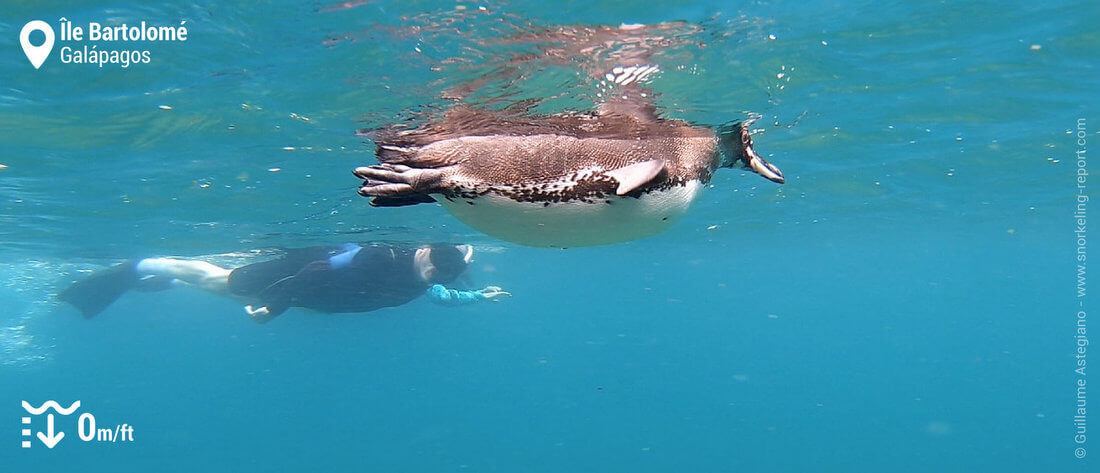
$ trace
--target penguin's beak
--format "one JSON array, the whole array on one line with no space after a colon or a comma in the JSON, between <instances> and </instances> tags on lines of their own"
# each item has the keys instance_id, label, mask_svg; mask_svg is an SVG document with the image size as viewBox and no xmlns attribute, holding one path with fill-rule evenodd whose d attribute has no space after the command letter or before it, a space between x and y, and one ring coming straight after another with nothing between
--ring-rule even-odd
<instances>
[{"instance_id":1,"label":"penguin's beak","mask_svg":"<svg viewBox=\"0 0 1100 473\"><path fill-rule=\"evenodd\" d=\"M746 167L767 179L780 184L786 183L782 173L778 168L764 159L756 153L750 143L744 150Z\"/></svg>"},{"instance_id":2,"label":"penguin's beak","mask_svg":"<svg viewBox=\"0 0 1100 473\"><path fill-rule=\"evenodd\" d=\"M739 161L744 167L756 173L773 182L783 184L785 180L781 171L775 166L769 163L755 151L749 127L752 121L744 122L736 122L720 127L718 132L723 158L722 167L735 167Z\"/></svg>"}]
</instances>

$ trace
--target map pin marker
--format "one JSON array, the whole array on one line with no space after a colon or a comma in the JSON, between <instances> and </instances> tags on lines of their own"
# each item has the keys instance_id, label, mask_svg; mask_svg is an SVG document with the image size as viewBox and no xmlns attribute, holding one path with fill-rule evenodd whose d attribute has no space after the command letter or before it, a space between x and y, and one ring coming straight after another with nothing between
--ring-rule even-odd
<instances>
[{"instance_id":1,"label":"map pin marker","mask_svg":"<svg viewBox=\"0 0 1100 473\"><path fill-rule=\"evenodd\" d=\"M39 20L34 20L27 23L22 29L20 35L20 43L27 57L33 66L37 69L42 65L51 52L55 38L53 29L46 22ZM37 46L32 45L30 41L30 34L34 31L41 31L45 36L44 44Z\"/></svg>"}]
</instances>

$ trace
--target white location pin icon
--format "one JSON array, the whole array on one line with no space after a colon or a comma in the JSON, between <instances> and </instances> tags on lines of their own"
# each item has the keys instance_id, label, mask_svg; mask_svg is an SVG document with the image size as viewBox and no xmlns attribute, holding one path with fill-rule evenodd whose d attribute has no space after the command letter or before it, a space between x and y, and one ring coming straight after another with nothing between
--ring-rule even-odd
<instances>
[{"instance_id":1,"label":"white location pin icon","mask_svg":"<svg viewBox=\"0 0 1100 473\"><path fill-rule=\"evenodd\" d=\"M37 69L42 65L51 52L54 44L55 37L54 32L50 26L45 22L40 20L34 20L27 23L22 29L20 35L20 43L27 57L33 66ZM34 31L41 31L45 36L45 40L42 45L36 46L32 45L30 41L30 34Z\"/></svg>"}]
</instances>

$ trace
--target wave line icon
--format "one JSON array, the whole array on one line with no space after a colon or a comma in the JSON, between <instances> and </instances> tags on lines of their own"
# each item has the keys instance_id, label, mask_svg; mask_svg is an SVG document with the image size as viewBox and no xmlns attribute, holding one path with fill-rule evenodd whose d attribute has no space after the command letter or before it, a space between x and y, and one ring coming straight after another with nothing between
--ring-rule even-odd
<instances>
[{"instance_id":1,"label":"wave line icon","mask_svg":"<svg viewBox=\"0 0 1100 473\"><path fill-rule=\"evenodd\" d=\"M26 401L22 401L22 407L29 413L33 415L39 415L46 411L47 409L52 408L61 415L69 415L79 408L81 403L79 400L75 401L66 409L62 408L55 400L48 400L39 407L35 408Z\"/></svg>"}]
</instances>

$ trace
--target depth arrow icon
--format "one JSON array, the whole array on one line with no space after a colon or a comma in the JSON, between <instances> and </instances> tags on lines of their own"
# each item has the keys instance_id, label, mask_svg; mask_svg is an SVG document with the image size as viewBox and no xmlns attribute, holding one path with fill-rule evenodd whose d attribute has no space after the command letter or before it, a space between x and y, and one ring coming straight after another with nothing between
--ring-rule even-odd
<instances>
[{"instance_id":1,"label":"depth arrow icon","mask_svg":"<svg viewBox=\"0 0 1100 473\"><path fill-rule=\"evenodd\" d=\"M63 439L65 435L64 432L57 432L55 435L54 428L54 414L48 414L47 419L47 433L38 432L37 436L48 448L52 449L59 442Z\"/></svg>"}]
</instances>

